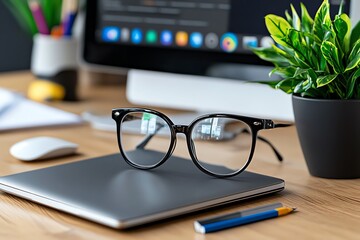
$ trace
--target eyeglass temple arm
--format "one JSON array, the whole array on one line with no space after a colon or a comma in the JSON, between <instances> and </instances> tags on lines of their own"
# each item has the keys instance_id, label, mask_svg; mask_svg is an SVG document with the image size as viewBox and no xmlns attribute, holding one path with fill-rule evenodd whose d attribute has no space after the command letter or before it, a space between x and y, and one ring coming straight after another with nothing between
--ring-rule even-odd
<instances>
[{"instance_id":1,"label":"eyeglass temple arm","mask_svg":"<svg viewBox=\"0 0 360 240\"><path fill-rule=\"evenodd\" d=\"M156 128L154 132L148 135L137 145L136 144L136 149L144 149L145 147L152 138L157 134L159 130L165 126L165 125L160 123L156 123ZM129 121L136 120L140 120L143 119L138 117L132 116L125 116L127 117L123 120L124 122Z\"/></svg>"},{"instance_id":2,"label":"eyeglass temple arm","mask_svg":"<svg viewBox=\"0 0 360 240\"><path fill-rule=\"evenodd\" d=\"M160 129L162 129L165 125L160 123L156 123L156 128L154 132L148 135L137 145L136 144L136 149L144 149L145 147L152 138L158 133Z\"/></svg>"},{"instance_id":3,"label":"eyeglass temple arm","mask_svg":"<svg viewBox=\"0 0 360 240\"><path fill-rule=\"evenodd\" d=\"M292 126L295 124L274 124L274 128L280 128Z\"/></svg>"},{"instance_id":4,"label":"eyeglass temple arm","mask_svg":"<svg viewBox=\"0 0 360 240\"><path fill-rule=\"evenodd\" d=\"M265 120L264 123L264 129L282 128L285 127L293 126L293 124L276 124L271 120ZM283 159L282 155L280 153L270 141L265 138L261 137L262 136L257 136L258 139L268 144L273 150L277 157L279 161L282 161Z\"/></svg>"},{"instance_id":5,"label":"eyeglass temple arm","mask_svg":"<svg viewBox=\"0 0 360 240\"><path fill-rule=\"evenodd\" d=\"M282 156L278 150L276 148L270 141L263 137L259 136L257 136L257 139L266 143L270 146L280 162L284 161ZM250 134L250 132L246 129L241 129L243 130L238 133L235 135L240 135L241 133L245 133Z\"/></svg>"},{"instance_id":6,"label":"eyeglass temple arm","mask_svg":"<svg viewBox=\"0 0 360 240\"><path fill-rule=\"evenodd\" d=\"M266 119L264 120L263 121L263 129L268 129L279 128L292 126L295 124L277 124L275 123L271 120Z\"/></svg>"},{"instance_id":7,"label":"eyeglass temple arm","mask_svg":"<svg viewBox=\"0 0 360 240\"><path fill-rule=\"evenodd\" d=\"M281 154L280 153L270 141L263 137L259 136L257 136L257 140L258 139L266 143L270 146L280 162L284 161L283 160L283 158Z\"/></svg>"}]
</instances>

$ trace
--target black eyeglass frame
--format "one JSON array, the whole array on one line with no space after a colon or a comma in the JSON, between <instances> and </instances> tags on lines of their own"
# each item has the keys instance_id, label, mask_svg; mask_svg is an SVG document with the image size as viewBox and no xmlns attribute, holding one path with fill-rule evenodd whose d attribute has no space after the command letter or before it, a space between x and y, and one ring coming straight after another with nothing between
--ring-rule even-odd
<instances>
[{"instance_id":1,"label":"black eyeglass frame","mask_svg":"<svg viewBox=\"0 0 360 240\"><path fill-rule=\"evenodd\" d=\"M216 113L203 115L196 118L188 125L177 125L173 123L171 119L161 112L155 110L142 108L118 108L112 110L112 117L116 122L118 146L121 154L125 161L134 168L145 170L153 169L163 164L172 154L175 149L177 140L176 133L183 133L186 137L188 151L193 162L201 171L211 176L221 178L232 177L241 173L248 167L252 160L255 151L256 143L258 137L257 135L260 130L291 126L291 124L275 124L271 119L264 119L231 114ZM247 161L242 168L233 173L227 174L216 174L202 167L193 150L191 136L192 131L195 125L200 121L209 118L225 118L239 120L247 124L251 130L252 140L250 153ZM171 132L171 137L168 151L161 161L151 166L146 167L135 164L130 160L127 157L121 145L121 125L126 115L131 113L147 113L156 115L162 118L168 125ZM279 158L280 161L283 160Z\"/></svg>"}]
</instances>

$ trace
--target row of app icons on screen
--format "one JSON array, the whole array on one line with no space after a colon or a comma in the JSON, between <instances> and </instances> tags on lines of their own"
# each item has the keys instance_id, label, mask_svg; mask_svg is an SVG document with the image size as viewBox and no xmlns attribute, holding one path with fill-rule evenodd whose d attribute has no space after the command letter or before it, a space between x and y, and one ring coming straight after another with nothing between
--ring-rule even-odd
<instances>
[{"instance_id":1,"label":"row of app icons on screen","mask_svg":"<svg viewBox=\"0 0 360 240\"><path fill-rule=\"evenodd\" d=\"M188 33L184 31L173 32L169 30L164 30L160 32L153 30L142 31L139 27L131 30L127 28L121 28L110 26L102 28L102 40L106 42L130 42L134 44L139 44L143 43L152 44L160 44L163 46L173 46L174 44L179 47L184 47L188 46L194 48L198 48L205 47L211 49L215 49L219 47L226 52L234 52L239 46L239 39L234 33L226 33L220 36L215 33L210 33L204 34L197 32ZM274 44L272 38L267 36L263 37L259 40L256 36L242 36L242 48L247 49L250 47L268 47Z\"/></svg>"}]
</instances>

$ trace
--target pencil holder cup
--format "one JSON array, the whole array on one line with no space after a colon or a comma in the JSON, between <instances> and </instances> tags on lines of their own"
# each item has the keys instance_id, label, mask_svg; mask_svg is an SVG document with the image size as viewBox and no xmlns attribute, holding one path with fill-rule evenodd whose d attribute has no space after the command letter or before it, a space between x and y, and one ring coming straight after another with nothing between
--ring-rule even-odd
<instances>
[{"instance_id":1,"label":"pencil holder cup","mask_svg":"<svg viewBox=\"0 0 360 240\"><path fill-rule=\"evenodd\" d=\"M54 100L73 101L78 100L77 93L78 74L77 71L78 66L77 57L77 43L76 39L66 37L60 38L56 38L46 35L36 34L34 38L31 63L31 70L37 79L37 80L31 83L28 90L28 98L38 101Z\"/></svg>"}]
</instances>

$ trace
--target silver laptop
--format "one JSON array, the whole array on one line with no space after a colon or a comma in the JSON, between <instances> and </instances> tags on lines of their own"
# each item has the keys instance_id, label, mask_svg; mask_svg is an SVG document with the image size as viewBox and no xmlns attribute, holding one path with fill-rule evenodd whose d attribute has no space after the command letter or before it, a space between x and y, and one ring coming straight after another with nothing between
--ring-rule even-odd
<instances>
[{"instance_id":1,"label":"silver laptop","mask_svg":"<svg viewBox=\"0 0 360 240\"><path fill-rule=\"evenodd\" d=\"M161 166L153 170L139 170L127 165L120 154L115 154L82 161L6 176L0 178L0 190L80 217L114 228L121 229L139 225L232 202L281 191L284 187L284 180L248 172L244 172L237 176L227 179L220 179L208 176L199 170L190 160L179 158L174 156L169 159ZM162 154L160 153L140 150L134 154Z\"/></svg>"}]
</instances>

